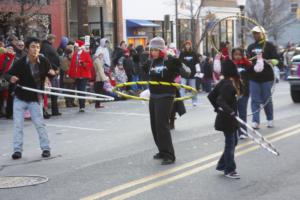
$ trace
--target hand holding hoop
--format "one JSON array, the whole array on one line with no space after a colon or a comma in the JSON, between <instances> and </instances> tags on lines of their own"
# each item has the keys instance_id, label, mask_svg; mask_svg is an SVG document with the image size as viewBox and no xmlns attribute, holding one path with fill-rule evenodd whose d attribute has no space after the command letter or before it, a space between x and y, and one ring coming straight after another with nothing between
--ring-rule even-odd
<instances>
[{"instance_id":1,"label":"hand holding hoop","mask_svg":"<svg viewBox=\"0 0 300 200\"><path fill-rule=\"evenodd\" d=\"M250 22L250 23L254 24L254 25L259 27L263 36L263 45L262 49L264 49L266 45L266 35L264 30L260 24L255 20L251 18L244 16L240 15L236 15L234 16L229 16L221 19L216 22L213 26L209 33L209 40L212 46L212 47L216 52L221 54L221 53L216 46L215 42L213 38L213 33L215 30L218 24L229 19L243 19ZM253 57L248 60L252 60L256 59L256 56Z\"/></svg>"}]
</instances>

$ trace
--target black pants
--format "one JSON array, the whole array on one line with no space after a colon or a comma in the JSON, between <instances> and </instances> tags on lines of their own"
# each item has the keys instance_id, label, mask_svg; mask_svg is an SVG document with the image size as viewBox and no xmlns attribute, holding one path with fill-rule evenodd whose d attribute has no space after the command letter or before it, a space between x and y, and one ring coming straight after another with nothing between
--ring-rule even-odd
<instances>
[{"instance_id":1,"label":"black pants","mask_svg":"<svg viewBox=\"0 0 300 200\"><path fill-rule=\"evenodd\" d=\"M74 104L75 99L73 98L65 97L66 106L69 107L67 106L72 107L75 103ZM72 82L66 83L65 81L64 86L65 89L75 90L75 83L70 83ZM64 92L64 94L76 95L74 94L76 93L70 92Z\"/></svg>"},{"instance_id":2,"label":"black pants","mask_svg":"<svg viewBox=\"0 0 300 200\"><path fill-rule=\"evenodd\" d=\"M16 86L12 84L10 84L8 90L8 96L7 103L6 112L6 116L7 118L11 118L13 115L13 108L14 94L13 94L15 90L15 88Z\"/></svg>"},{"instance_id":3,"label":"black pants","mask_svg":"<svg viewBox=\"0 0 300 200\"><path fill-rule=\"evenodd\" d=\"M58 113L59 113L58 104L58 96L51 95L50 98L51 96L51 106L52 116L54 113L54 115ZM58 92L54 90L53 92Z\"/></svg>"},{"instance_id":4,"label":"black pants","mask_svg":"<svg viewBox=\"0 0 300 200\"><path fill-rule=\"evenodd\" d=\"M150 98L149 106L150 116L151 127L155 143L158 149L160 154L164 157L171 158L169 159L175 160L175 155L171 136L169 120L171 116L171 113L174 102L174 98L172 97L167 97L163 98Z\"/></svg>"},{"instance_id":5,"label":"black pants","mask_svg":"<svg viewBox=\"0 0 300 200\"><path fill-rule=\"evenodd\" d=\"M85 92L86 90L87 83L87 79L83 78L84 79L76 79L76 87L78 91L82 91ZM80 109L85 108L85 100L83 99L79 99L79 105ZM80 96L84 96L86 95L80 94L77 95Z\"/></svg>"},{"instance_id":6,"label":"black pants","mask_svg":"<svg viewBox=\"0 0 300 200\"><path fill-rule=\"evenodd\" d=\"M94 89L96 94L105 94L104 87L103 89L104 83L105 82L100 81L99 82L95 82ZM99 106L100 105L100 101L96 101L95 106Z\"/></svg>"},{"instance_id":7,"label":"black pants","mask_svg":"<svg viewBox=\"0 0 300 200\"><path fill-rule=\"evenodd\" d=\"M220 159L217 166L217 169L222 170L224 170L225 174L232 172L236 170L236 165L234 157L235 157L235 148L238 143L238 135L236 131L234 132L224 132L225 140L225 146L223 154Z\"/></svg>"}]
</instances>

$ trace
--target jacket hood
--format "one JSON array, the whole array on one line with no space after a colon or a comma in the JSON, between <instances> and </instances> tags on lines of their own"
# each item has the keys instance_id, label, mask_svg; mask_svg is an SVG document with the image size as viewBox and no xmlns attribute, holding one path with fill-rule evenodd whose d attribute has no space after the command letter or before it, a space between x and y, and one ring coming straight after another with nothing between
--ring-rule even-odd
<instances>
[{"instance_id":1,"label":"jacket hood","mask_svg":"<svg viewBox=\"0 0 300 200\"><path fill-rule=\"evenodd\" d=\"M102 47L106 47L106 42L109 40L106 38L102 38L100 41L100 46Z\"/></svg>"}]
</instances>

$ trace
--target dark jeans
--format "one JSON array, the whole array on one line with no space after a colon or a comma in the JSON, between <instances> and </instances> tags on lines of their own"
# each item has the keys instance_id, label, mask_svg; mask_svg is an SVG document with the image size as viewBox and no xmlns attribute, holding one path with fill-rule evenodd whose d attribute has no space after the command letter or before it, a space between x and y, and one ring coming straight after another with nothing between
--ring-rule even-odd
<instances>
[{"instance_id":1,"label":"dark jeans","mask_svg":"<svg viewBox=\"0 0 300 200\"><path fill-rule=\"evenodd\" d=\"M249 97L247 96L242 96L238 101L238 116L245 122L247 122L247 113L248 103ZM245 125L241 125L241 128L245 130L246 131L247 131L247 127ZM240 129L239 131L239 135L240 135L244 134Z\"/></svg>"},{"instance_id":2,"label":"dark jeans","mask_svg":"<svg viewBox=\"0 0 300 200\"><path fill-rule=\"evenodd\" d=\"M16 86L11 84L9 87L8 92L7 106L6 109L6 116L7 118L11 118L13 115L13 109L14 93L13 95Z\"/></svg>"},{"instance_id":3,"label":"dark jeans","mask_svg":"<svg viewBox=\"0 0 300 200\"><path fill-rule=\"evenodd\" d=\"M225 174L232 172L236 170L236 165L234 157L235 152L235 148L238 143L238 139L237 134L236 132L232 133L233 132L224 132L225 140L225 146L223 154L220 159L218 163L217 168L219 170L224 170Z\"/></svg>"},{"instance_id":4,"label":"dark jeans","mask_svg":"<svg viewBox=\"0 0 300 200\"><path fill-rule=\"evenodd\" d=\"M94 89L96 94L105 94L104 87L103 89L104 83L105 82L100 81L102 82L98 81L100 82L95 82ZM95 106L99 106L100 105L100 101L96 101Z\"/></svg>"},{"instance_id":5,"label":"dark jeans","mask_svg":"<svg viewBox=\"0 0 300 200\"><path fill-rule=\"evenodd\" d=\"M175 160L175 155L171 136L169 120L171 115L172 108L174 103L174 98L172 97L166 97L164 98L150 98L149 106L150 116L151 127L155 143L158 149L161 156L169 158L173 160Z\"/></svg>"},{"instance_id":6,"label":"dark jeans","mask_svg":"<svg viewBox=\"0 0 300 200\"><path fill-rule=\"evenodd\" d=\"M65 97L65 101L67 106L71 106L75 104L74 103L75 99L73 98ZM65 81L64 86L65 89L75 90L75 83L66 83ZM73 92L64 92L64 94L76 95L73 93Z\"/></svg>"},{"instance_id":7,"label":"dark jeans","mask_svg":"<svg viewBox=\"0 0 300 200\"><path fill-rule=\"evenodd\" d=\"M76 87L78 91L82 91L85 92L86 90L87 83L87 79L83 79L85 78L81 79L76 79ZM83 99L79 99L79 108L81 109L85 108L85 100ZM86 96L83 94L78 94L78 96Z\"/></svg>"},{"instance_id":8,"label":"dark jeans","mask_svg":"<svg viewBox=\"0 0 300 200\"><path fill-rule=\"evenodd\" d=\"M58 104L58 96L51 95L51 108L52 114L56 114L59 113ZM54 90L53 92L58 92Z\"/></svg>"},{"instance_id":9,"label":"dark jeans","mask_svg":"<svg viewBox=\"0 0 300 200\"><path fill-rule=\"evenodd\" d=\"M212 79L203 79L202 86L203 84L203 90L207 93L211 92L212 88Z\"/></svg>"}]
</instances>

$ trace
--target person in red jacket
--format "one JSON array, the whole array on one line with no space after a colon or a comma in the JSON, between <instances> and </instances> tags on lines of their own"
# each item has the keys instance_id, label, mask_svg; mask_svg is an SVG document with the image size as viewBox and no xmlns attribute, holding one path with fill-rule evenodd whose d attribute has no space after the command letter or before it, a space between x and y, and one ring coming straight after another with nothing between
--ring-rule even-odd
<instances>
[{"instance_id":1,"label":"person in red jacket","mask_svg":"<svg viewBox=\"0 0 300 200\"><path fill-rule=\"evenodd\" d=\"M78 91L86 91L87 80L91 78L91 71L93 67L93 62L89 52L89 47L85 45L84 45L82 41L77 41L79 48L74 54L72 58L68 74L70 75L68 76L76 80L76 87ZM80 99L79 102L79 112L84 112L85 104L85 100Z\"/></svg>"},{"instance_id":2,"label":"person in red jacket","mask_svg":"<svg viewBox=\"0 0 300 200\"><path fill-rule=\"evenodd\" d=\"M3 116L2 109L4 105L4 101L6 101L6 117L9 118L12 116L12 96L10 95L9 88L10 90L12 86L9 86L7 82L7 86L7 87L3 85L6 85L3 81L3 84L2 83L3 79L1 77L3 77L10 68L12 65L15 58L15 53L13 49L13 47L7 47L2 55L1 53L0 55L0 79L1 83L0 96L0 116Z\"/></svg>"}]
</instances>

